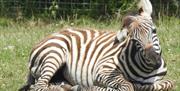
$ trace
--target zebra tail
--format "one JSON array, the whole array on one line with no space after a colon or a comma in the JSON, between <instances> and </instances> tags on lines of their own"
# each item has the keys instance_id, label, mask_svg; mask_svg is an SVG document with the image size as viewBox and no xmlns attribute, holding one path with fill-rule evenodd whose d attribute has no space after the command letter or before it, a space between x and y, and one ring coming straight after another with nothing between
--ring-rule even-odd
<instances>
[{"instance_id":1,"label":"zebra tail","mask_svg":"<svg viewBox=\"0 0 180 91\"><path fill-rule=\"evenodd\" d=\"M29 71L27 78L27 80L26 84L21 87L18 91L28 91L29 90L31 85L34 84L35 84L35 79Z\"/></svg>"}]
</instances>

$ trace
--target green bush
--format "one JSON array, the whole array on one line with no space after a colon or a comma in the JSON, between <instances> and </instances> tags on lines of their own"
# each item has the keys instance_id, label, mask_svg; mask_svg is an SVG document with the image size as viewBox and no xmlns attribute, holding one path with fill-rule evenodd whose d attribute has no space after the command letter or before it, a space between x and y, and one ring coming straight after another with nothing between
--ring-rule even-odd
<instances>
[{"instance_id":1,"label":"green bush","mask_svg":"<svg viewBox=\"0 0 180 91\"><path fill-rule=\"evenodd\" d=\"M81 15L85 15L94 17L105 16L109 16L117 14L124 14L129 11L134 9L138 0L78 0L74 1L70 0L0 0L0 16L8 16L18 18L18 19L24 17L49 17L54 19L55 18L59 18L63 16L72 16L76 14ZM176 16L180 16L180 0L151 0L152 3L154 8L155 13L153 14L156 16L161 15Z\"/></svg>"}]
</instances>

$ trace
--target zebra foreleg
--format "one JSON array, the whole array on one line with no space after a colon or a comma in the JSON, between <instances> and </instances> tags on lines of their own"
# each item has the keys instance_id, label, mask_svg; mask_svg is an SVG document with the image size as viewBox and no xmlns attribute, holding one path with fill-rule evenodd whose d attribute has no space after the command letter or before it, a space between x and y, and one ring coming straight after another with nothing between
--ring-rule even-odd
<instances>
[{"instance_id":1,"label":"zebra foreleg","mask_svg":"<svg viewBox=\"0 0 180 91\"><path fill-rule=\"evenodd\" d=\"M110 74L106 75L102 74L100 74L96 76L96 81L94 83L95 86L90 87L86 88L82 88L80 87L76 88L79 89L74 91L134 91L134 89L133 84L124 79L123 76L119 75L117 76L113 74L112 75Z\"/></svg>"},{"instance_id":2,"label":"zebra foreleg","mask_svg":"<svg viewBox=\"0 0 180 91\"><path fill-rule=\"evenodd\" d=\"M71 90L72 91L121 91L121 90L113 88L107 87L94 86L88 87L84 87L77 85L75 86L73 86Z\"/></svg>"},{"instance_id":3,"label":"zebra foreleg","mask_svg":"<svg viewBox=\"0 0 180 91\"><path fill-rule=\"evenodd\" d=\"M173 81L169 80L162 80L158 81L153 84L154 90L152 91L172 91L174 87L174 85Z\"/></svg>"},{"instance_id":4,"label":"zebra foreleg","mask_svg":"<svg viewBox=\"0 0 180 91\"><path fill-rule=\"evenodd\" d=\"M135 91L133 90L127 90L127 88L126 87L118 88L106 87L96 86L86 87L82 87L78 85L77 86L73 86L71 90L72 91Z\"/></svg>"},{"instance_id":5,"label":"zebra foreleg","mask_svg":"<svg viewBox=\"0 0 180 91\"><path fill-rule=\"evenodd\" d=\"M174 88L174 83L172 81L168 80L162 80L155 82L155 83L150 85L146 85L134 84L135 91L172 91Z\"/></svg>"},{"instance_id":6,"label":"zebra foreleg","mask_svg":"<svg viewBox=\"0 0 180 91\"><path fill-rule=\"evenodd\" d=\"M87 87L83 87L79 85L73 86L71 90L74 91L134 91L134 89L133 84L127 81L122 77L124 76L120 76L112 77L109 75L108 76L106 75L100 74L102 75L98 75L98 76L100 80L97 80L94 84L94 86Z\"/></svg>"}]
</instances>

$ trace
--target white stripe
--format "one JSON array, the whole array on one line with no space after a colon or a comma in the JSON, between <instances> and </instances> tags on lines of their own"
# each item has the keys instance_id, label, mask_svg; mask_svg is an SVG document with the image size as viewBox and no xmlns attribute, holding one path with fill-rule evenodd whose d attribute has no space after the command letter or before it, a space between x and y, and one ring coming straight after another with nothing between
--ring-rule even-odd
<instances>
[{"instance_id":1,"label":"white stripe","mask_svg":"<svg viewBox=\"0 0 180 91\"><path fill-rule=\"evenodd\" d=\"M88 29L88 31L86 31L87 35L87 39L85 44L81 45L80 55L80 59L78 60L79 62L78 63L76 75L77 75L77 82L80 83L81 83L81 79L82 81L81 77L81 73L82 65L84 64L82 64L84 61L85 53L86 55L85 51L87 48L87 43L88 45L91 39L93 39L91 37L91 33Z\"/></svg>"},{"instance_id":2,"label":"white stripe","mask_svg":"<svg viewBox=\"0 0 180 91\"><path fill-rule=\"evenodd\" d=\"M76 69L76 65L78 60L77 61L78 55L78 50L76 38L75 36L71 36L72 40L72 52L71 50L72 54L72 67L71 74L74 79L73 80L77 79L75 78L76 74L76 70L74 69Z\"/></svg>"},{"instance_id":3,"label":"white stripe","mask_svg":"<svg viewBox=\"0 0 180 91\"><path fill-rule=\"evenodd\" d=\"M90 57L95 47L97 40L96 40L92 42L90 48L89 47L88 51L85 61L84 59L84 63L82 73L83 77L82 75L83 85L87 85L87 77L86 79L87 75L87 70L89 69L87 69L89 65L88 64L89 61L91 61Z\"/></svg>"},{"instance_id":4,"label":"white stripe","mask_svg":"<svg viewBox=\"0 0 180 91\"><path fill-rule=\"evenodd\" d=\"M81 45L85 44L84 43L84 37L82 33L78 31L75 31L71 29L68 29L69 31L76 34L80 37Z\"/></svg>"},{"instance_id":5,"label":"white stripe","mask_svg":"<svg viewBox=\"0 0 180 91\"><path fill-rule=\"evenodd\" d=\"M85 61L84 59L84 64L82 70L83 68L82 73L82 81L83 85L87 86L87 77L86 79L87 75L87 70L89 60L90 62L90 57L92 53L93 49L94 50L97 40L96 40L92 41L92 43L90 44L90 48L88 49L88 53L87 53ZM99 32L95 32L94 36L92 40L95 39L97 39L99 36Z\"/></svg>"},{"instance_id":6,"label":"white stripe","mask_svg":"<svg viewBox=\"0 0 180 91\"><path fill-rule=\"evenodd\" d=\"M73 69L72 74L74 74L74 77L77 81L77 83L80 83L81 81L80 77L81 73L81 69L80 69L82 65L83 59L82 61L84 54L83 56L86 46L84 43L84 38L83 34L79 31L75 31L71 29L69 29L67 30L75 34L79 37L80 37L80 41L81 45L80 43L81 48L82 49L78 48L77 47L77 44L73 43L72 47L73 45L74 47L76 44L76 48L77 49L80 49L80 51L76 50L77 52L75 52L75 53L79 54L77 53L80 52L80 54L81 55L76 55L80 57L79 61L78 59L74 60L73 60L73 64L72 69L72 71ZM73 54L73 57L72 58L74 59L74 56L77 56ZM76 72L75 73L75 68L77 68ZM74 48L73 47L73 52L74 52ZM77 63L77 67L76 65ZM76 79L75 77L76 75Z\"/></svg>"},{"instance_id":7,"label":"white stripe","mask_svg":"<svg viewBox=\"0 0 180 91\"><path fill-rule=\"evenodd\" d=\"M97 43L97 45L103 41L107 39L107 37L112 36L110 35L114 35L109 33L105 33L99 37L100 39Z\"/></svg>"}]
</instances>

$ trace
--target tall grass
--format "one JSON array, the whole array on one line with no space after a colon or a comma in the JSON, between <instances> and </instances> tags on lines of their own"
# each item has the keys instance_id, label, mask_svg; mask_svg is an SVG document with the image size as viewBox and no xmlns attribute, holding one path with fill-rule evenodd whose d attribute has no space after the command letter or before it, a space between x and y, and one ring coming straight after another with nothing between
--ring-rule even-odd
<instances>
[{"instance_id":1,"label":"tall grass","mask_svg":"<svg viewBox=\"0 0 180 91\"><path fill-rule=\"evenodd\" d=\"M27 64L30 51L33 46L46 36L54 32L56 32L65 27L71 27L90 28L107 31L116 31L120 29L121 23L120 21L115 19L111 19L106 21L95 20L87 18L79 18L81 19L65 20L61 20L48 23L47 22L43 22L40 20L30 20L23 22L15 22L11 20L7 19L0 19L0 71L0 91L15 91L21 86L25 83L26 77L28 70L28 64ZM176 91L180 91L180 40L179 42L180 34L180 19L165 17L164 17L156 21L156 22L158 33L163 51L163 55L168 67L168 73L166 77L166 79L171 79L175 81L176 83Z\"/></svg>"},{"instance_id":2,"label":"tall grass","mask_svg":"<svg viewBox=\"0 0 180 91\"><path fill-rule=\"evenodd\" d=\"M180 39L179 41L180 37L180 19L179 19L172 17L164 17L160 18L160 19L157 24L158 28L158 33L160 40L163 52L164 58L167 64L168 68L168 73L166 77L166 78L174 80L174 81L176 84L176 91L180 91Z\"/></svg>"}]
</instances>

